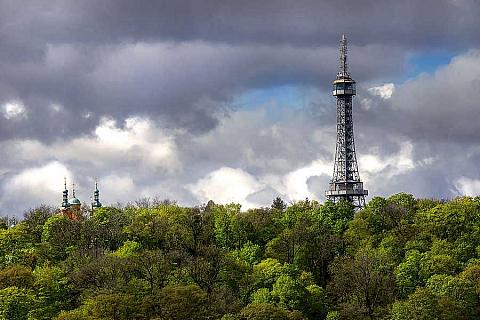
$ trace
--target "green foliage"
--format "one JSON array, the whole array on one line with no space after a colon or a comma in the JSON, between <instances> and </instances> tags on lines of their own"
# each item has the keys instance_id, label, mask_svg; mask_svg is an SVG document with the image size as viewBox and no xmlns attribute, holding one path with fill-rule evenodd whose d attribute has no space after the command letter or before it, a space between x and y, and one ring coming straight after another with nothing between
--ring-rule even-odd
<instances>
[{"instance_id":1,"label":"green foliage","mask_svg":"<svg viewBox=\"0 0 480 320\"><path fill-rule=\"evenodd\" d=\"M326 320L340 320L340 313L337 311L329 311L326 317Z\"/></svg>"},{"instance_id":2,"label":"green foliage","mask_svg":"<svg viewBox=\"0 0 480 320\"><path fill-rule=\"evenodd\" d=\"M28 289L13 287L8 287L0 290L0 319L17 320L23 320L27 319L30 311L34 308L35 298L33 291Z\"/></svg>"},{"instance_id":3,"label":"green foliage","mask_svg":"<svg viewBox=\"0 0 480 320\"><path fill-rule=\"evenodd\" d=\"M459 277L448 275L434 275L427 281L427 288L431 289L432 293L438 297L443 309L449 308L442 311L445 313L454 315L458 318L471 318L474 314L475 307L478 301L474 286L470 281Z\"/></svg>"},{"instance_id":4,"label":"green foliage","mask_svg":"<svg viewBox=\"0 0 480 320\"><path fill-rule=\"evenodd\" d=\"M237 249L241 247L246 240L245 235L242 231L244 225L238 217L240 210L240 205L236 204L230 204L226 205L216 205L213 207L214 215L214 230L216 242L220 247L227 249Z\"/></svg>"},{"instance_id":5,"label":"green foliage","mask_svg":"<svg viewBox=\"0 0 480 320\"><path fill-rule=\"evenodd\" d=\"M302 313L296 312L291 312L277 306L265 303L254 303L256 304L251 304L242 309L237 319L242 320L299 320L303 319Z\"/></svg>"},{"instance_id":6,"label":"green foliage","mask_svg":"<svg viewBox=\"0 0 480 320\"><path fill-rule=\"evenodd\" d=\"M76 293L71 287L68 279L64 271L58 267L46 266L38 267L33 271L34 279L34 288L36 293L37 307L32 313L35 319L51 319L61 311L72 308L76 298Z\"/></svg>"},{"instance_id":7,"label":"green foliage","mask_svg":"<svg viewBox=\"0 0 480 320\"><path fill-rule=\"evenodd\" d=\"M95 319L115 319L120 320L137 319L141 319L141 310L135 297L131 295L118 293L114 293L110 294L100 294L90 299L86 300L83 309L79 314L85 314Z\"/></svg>"},{"instance_id":8,"label":"green foliage","mask_svg":"<svg viewBox=\"0 0 480 320\"><path fill-rule=\"evenodd\" d=\"M36 252L37 243L32 243L27 226L23 222L14 227L7 229L0 229L0 267L3 267L14 264L21 264L34 267L37 259Z\"/></svg>"},{"instance_id":9,"label":"green foliage","mask_svg":"<svg viewBox=\"0 0 480 320\"><path fill-rule=\"evenodd\" d=\"M434 294L429 289L425 288L418 288L414 293L410 295L406 301L401 301L393 303L392 314L392 320L434 320L439 319L438 308L438 302Z\"/></svg>"},{"instance_id":10,"label":"green foliage","mask_svg":"<svg viewBox=\"0 0 480 320\"><path fill-rule=\"evenodd\" d=\"M167 287L163 289L159 297L160 309L161 318L166 319L178 320L187 319L206 319L213 313L209 305L207 293L203 291L200 287L192 285L187 286L171 287Z\"/></svg>"},{"instance_id":11,"label":"green foliage","mask_svg":"<svg viewBox=\"0 0 480 320\"><path fill-rule=\"evenodd\" d=\"M333 278L329 286L329 291L341 302L343 302L343 308L348 308L357 310L359 316L367 316L371 318L385 306L393 301L394 295L394 283L393 266L390 258L386 253L381 250L367 246L355 252L357 253L352 257L338 257L331 265L331 271Z\"/></svg>"},{"instance_id":12,"label":"green foliage","mask_svg":"<svg viewBox=\"0 0 480 320\"><path fill-rule=\"evenodd\" d=\"M253 271L253 278L255 283L257 287L262 287L271 288L279 276L284 273L285 268L278 260L269 258L262 261L258 264L254 266Z\"/></svg>"},{"instance_id":13,"label":"green foliage","mask_svg":"<svg viewBox=\"0 0 480 320\"><path fill-rule=\"evenodd\" d=\"M12 265L0 270L0 289L3 289L9 287L27 288L31 288L33 284L34 279L31 269L22 265Z\"/></svg>"},{"instance_id":14,"label":"green foliage","mask_svg":"<svg viewBox=\"0 0 480 320\"><path fill-rule=\"evenodd\" d=\"M113 254L121 258L129 258L135 256L139 252L141 248L140 244L134 241L126 240L120 248L116 250Z\"/></svg>"},{"instance_id":15,"label":"green foliage","mask_svg":"<svg viewBox=\"0 0 480 320\"><path fill-rule=\"evenodd\" d=\"M261 256L261 248L260 246L249 241L241 248L242 249L232 251L231 254L235 257L243 261L249 265L249 266L253 266L255 263L259 262L259 260Z\"/></svg>"},{"instance_id":16,"label":"green foliage","mask_svg":"<svg viewBox=\"0 0 480 320\"><path fill-rule=\"evenodd\" d=\"M74 221L55 214L52 208L40 207L28 212L24 220L14 226L4 223L0 225L0 319L58 320L134 319L145 320L174 319L330 319L480 319L480 200L466 197L445 201L418 199L402 192L387 198L374 197L363 210L355 212L349 202L321 203L307 199L287 206L281 199L275 199L271 207L242 211L238 204L219 205L212 202L200 207L184 208L174 203L141 201L123 208L103 208L96 210L91 217Z\"/></svg>"},{"instance_id":17,"label":"green foliage","mask_svg":"<svg viewBox=\"0 0 480 320\"><path fill-rule=\"evenodd\" d=\"M406 253L405 260L398 265L395 270L396 280L397 285L400 290L401 294L407 294L415 291L415 288L423 283L423 280L420 274L420 266L422 255L416 250L412 250Z\"/></svg>"},{"instance_id":18,"label":"green foliage","mask_svg":"<svg viewBox=\"0 0 480 320\"><path fill-rule=\"evenodd\" d=\"M42 238L42 242L45 246L45 248L50 259L55 260L64 260L68 255L68 251L78 243L80 232L80 225L78 221L71 220L65 216L54 215L47 220L43 227Z\"/></svg>"},{"instance_id":19,"label":"green foliage","mask_svg":"<svg viewBox=\"0 0 480 320\"><path fill-rule=\"evenodd\" d=\"M119 248L126 239L126 235L124 229L130 222L127 213L117 208L105 207L96 209L92 215L91 222L92 228L95 235L95 239L102 248L114 251Z\"/></svg>"},{"instance_id":20,"label":"green foliage","mask_svg":"<svg viewBox=\"0 0 480 320\"><path fill-rule=\"evenodd\" d=\"M302 305L306 299L308 291L306 289L299 281L291 276L285 274L278 277L272 288L271 295L274 301L276 301L278 305L286 309L293 310L297 309L298 310L302 308Z\"/></svg>"}]
</instances>

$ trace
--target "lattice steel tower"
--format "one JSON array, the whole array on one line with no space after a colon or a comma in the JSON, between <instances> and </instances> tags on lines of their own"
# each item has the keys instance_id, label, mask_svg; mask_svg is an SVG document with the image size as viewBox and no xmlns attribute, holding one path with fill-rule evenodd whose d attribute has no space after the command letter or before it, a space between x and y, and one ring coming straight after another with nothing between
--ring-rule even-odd
<instances>
[{"instance_id":1,"label":"lattice steel tower","mask_svg":"<svg viewBox=\"0 0 480 320\"><path fill-rule=\"evenodd\" d=\"M337 134L335 160L333 177L329 185L329 189L325 193L327 199L336 202L343 199L352 203L358 208L362 208L365 204L365 197L369 192L363 188L363 183L360 179L356 157L354 138L352 112L352 98L356 93L356 86L348 71L347 62L347 41L345 35L342 35L340 50L340 69L333 84L333 94L337 99Z\"/></svg>"}]
</instances>

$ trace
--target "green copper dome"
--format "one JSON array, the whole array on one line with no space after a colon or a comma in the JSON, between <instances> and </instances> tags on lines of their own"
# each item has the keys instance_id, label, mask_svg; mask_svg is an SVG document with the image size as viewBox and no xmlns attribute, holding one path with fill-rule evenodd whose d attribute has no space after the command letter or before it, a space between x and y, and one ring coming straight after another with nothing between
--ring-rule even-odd
<instances>
[{"instance_id":1,"label":"green copper dome","mask_svg":"<svg viewBox=\"0 0 480 320\"><path fill-rule=\"evenodd\" d=\"M81 203L79 199L75 197L70 199L69 198L68 203L71 205L80 205Z\"/></svg>"}]
</instances>

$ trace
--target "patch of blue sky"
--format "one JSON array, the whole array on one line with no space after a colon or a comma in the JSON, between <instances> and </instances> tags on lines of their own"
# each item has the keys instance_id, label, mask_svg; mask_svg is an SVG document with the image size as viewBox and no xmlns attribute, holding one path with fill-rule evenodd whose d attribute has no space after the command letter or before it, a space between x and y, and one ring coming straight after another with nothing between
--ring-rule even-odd
<instances>
[{"instance_id":1,"label":"patch of blue sky","mask_svg":"<svg viewBox=\"0 0 480 320\"><path fill-rule=\"evenodd\" d=\"M282 113L282 111L290 111L288 112L309 108L313 102L324 101L327 99L331 99L330 92L325 92L314 87L309 87L301 85L285 85L268 88L248 90L233 99L233 107L237 109L248 110L256 110L259 108L265 109L271 118L278 118Z\"/></svg>"},{"instance_id":2,"label":"patch of blue sky","mask_svg":"<svg viewBox=\"0 0 480 320\"><path fill-rule=\"evenodd\" d=\"M290 111L299 110L305 107L309 101L309 97L306 89L299 86L286 85L267 88L249 90L234 98L233 104L233 108L250 111L253 111L261 109L267 112L269 118L274 121L280 120L285 115L285 111Z\"/></svg>"},{"instance_id":3,"label":"patch of blue sky","mask_svg":"<svg viewBox=\"0 0 480 320\"><path fill-rule=\"evenodd\" d=\"M234 99L234 107L243 109L244 110L252 110L260 107L271 108L269 107L284 108L302 108L302 93L298 86L285 85L287 86L278 86L269 88L248 90Z\"/></svg>"},{"instance_id":4,"label":"patch of blue sky","mask_svg":"<svg viewBox=\"0 0 480 320\"><path fill-rule=\"evenodd\" d=\"M432 51L419 53L414 53L410 55L407 62L406 69L404 75L400 78L398 82L403 82L410 79L414 78L423 73L432 74L439 68L445 65L449 64L453 57L459 54L459 52L454 52L443 50Z\"/></svg>"}]
</instances>

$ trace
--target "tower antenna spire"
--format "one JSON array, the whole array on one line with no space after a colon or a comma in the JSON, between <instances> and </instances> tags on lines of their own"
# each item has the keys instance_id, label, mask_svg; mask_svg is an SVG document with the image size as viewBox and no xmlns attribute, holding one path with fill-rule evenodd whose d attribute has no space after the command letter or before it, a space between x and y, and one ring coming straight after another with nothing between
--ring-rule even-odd
<instances>
[{"instance_id":1,"label":"tower antenna spire","mask_svg":"<svg viewBox=\"0 0 480 320\"><path fill-rule=\"evenodd\" d=\"M344 33L342 36L340 43L340 69L338 74L337 75L337 79L346 78L350 78L350 74L348 72L347 56L348 52L347 45L347 39Z\"/></svg>"}]
</instances>

